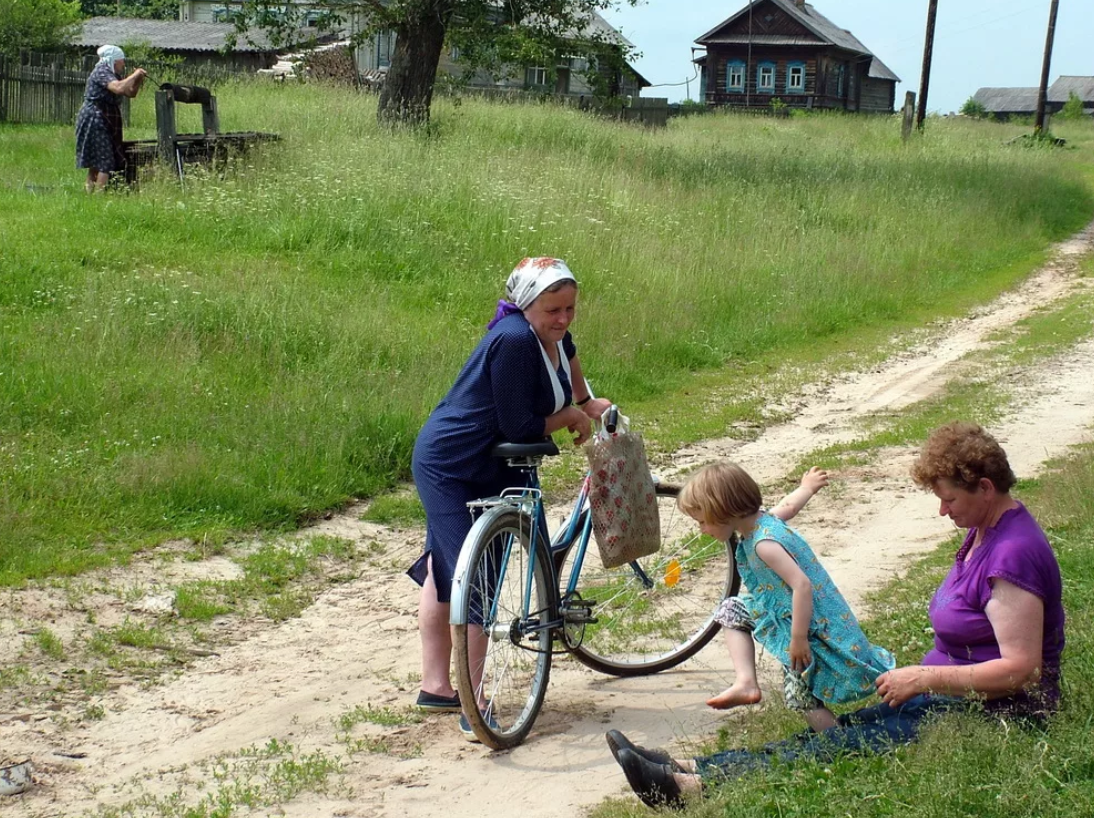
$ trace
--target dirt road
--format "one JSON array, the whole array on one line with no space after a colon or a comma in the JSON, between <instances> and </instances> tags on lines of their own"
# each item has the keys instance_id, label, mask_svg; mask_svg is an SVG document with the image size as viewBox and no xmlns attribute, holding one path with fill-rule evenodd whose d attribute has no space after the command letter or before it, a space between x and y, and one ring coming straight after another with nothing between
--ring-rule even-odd
<instances>
[{"instance_id":1,"label":"dirt road","mask_svg":"<svg viewBox=\"0 0 1094 818\"><path fill-rule=\"evenodd\" d=\"M693 738L711 733L726 717L703 706L705 696L726 686L733 675L719 642L677 670L645 679L619 680L592 673L571 660L557 661L543 713L525 746L494 754L461 738L450 715L394 727L362 725L354 735L374 738L385 752L360 752L347 759L335 722L358 704L405 710L417 688L416 588L399 573L420 549L421 531L395 532L359 521L360 509L351 509L316 529L361 543L378 543L383 554L360 579L331 587L297 619L255 628L247 638L151 687L125 683L94 700L106 716L65 726L66 712L0 714L0 755L33 758L42 782L33 792L0 802L7 817L72 816L104 806L129 804L135 815L163 814L134 801L178 792L193 802L219 785L201 767L202 762L274 739L345 761L326 793L304 792L275 809L252 812L301 816L426 816L443 809L446 818L520 814L526 818L581 814L584 808L625 791L625 781L606 750L602 734L610 724L647 743L685 748ZM1092 283L1076 274L1077 258L1094 250L1094 226L1056 249L1052 261L1021 287L963 319L926 331L921 344L878 367L809 386L785 424L768 429L756 441L711 440L676 453L678 471L719 456L732 456L764 483L783 479L802 457L822 445L856 439L865 413L900 409L934 393L966 371L961 362L991 344L991 334ZM842 470L796 521L852 604L952 533L950 522L937 516L934 498L914 490L906 476L912 449L885 451L875 465ZM1086 340L1050 362L1010 377L1014 399L995 430L1021 477L1033 476L1045 461L1089 436L1094 417L1094 379L1090 375L1094 339ZM62 592L20 591L0 597L6 621L63 623L67 612ZM182 576L230 576L234 567L224 559L200 564L135 567L126 581L138 590L132 597ZM104 594L99 618L109 617L117 598ZM18 639L13 624L0 632L9 643Z\"/></svg>"}]
</instances>

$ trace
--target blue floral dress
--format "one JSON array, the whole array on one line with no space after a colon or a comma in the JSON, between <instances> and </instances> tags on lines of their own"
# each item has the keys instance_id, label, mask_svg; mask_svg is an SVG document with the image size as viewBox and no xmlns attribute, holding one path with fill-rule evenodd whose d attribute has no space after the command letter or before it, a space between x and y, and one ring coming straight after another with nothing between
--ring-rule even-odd
<instances>
[{"instance_id":1,"label":"blue floral dress","mask_svg":"<svg viewBox=\"0 0 1094 818\"><path fill-rule=\"evenodd\" d=\"M844 598L805 540L781 520L765 512L758 518L756 528L739 542L735 552L739 571L749 593L741 597L754 622L754 638L786 668L790 668L789 647L791 638L792 590L755 552L760 541L770 540L780 544L808 577L813 587L813 613L809 628L809 642L814 661L801 675L815 697L827 704L845 703L859 700L874 692L874 682L877 676L895 667L895 660L888 651L869 642Z\"/></svg>"}]
</instances>

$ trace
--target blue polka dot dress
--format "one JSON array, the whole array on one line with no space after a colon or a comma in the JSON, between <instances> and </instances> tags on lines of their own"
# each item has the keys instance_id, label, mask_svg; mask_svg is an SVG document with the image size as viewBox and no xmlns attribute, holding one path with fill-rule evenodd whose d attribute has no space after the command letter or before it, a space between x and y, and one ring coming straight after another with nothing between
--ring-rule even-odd
<instances>
[{"instance_id":1,"label":"blue polka dot dress","mask_svg":"<svg viewBox=\"0 0 1094 818\"><path fill-rule=\"evenodd\" d=\"M407 573L420 584L425 580L425 557L432 553L434 578L439 602L449 602L453 570L465 537L473 522L466 502L498 494L506 487L525 484L523 475L489 453L497 442L534 442L544 439L546 418L569 404L572 398L568 361L576 355L576 348L569 332L560 344L560 366L553 376L538 338L521 312L504 317L484 336L463 367L451 389L430 416L416 440L411 468L427 517L425 553Z\"/></svg>"},{"instance_id":2,"label":"blue polka dot dress","mask_svg":"<svg viewBox=\"0 0 1094 818\"><path fill-rule=\"evenodd\" d=\"M85 92L85 101L76 118L76 167L81 168L93 168L106 173L124 168L125 161L122 146L122 122L119 102L122 97L108 90L108 84L119 79L108 63L98 63L88 79Z\"/></svg>"}]
</instances>

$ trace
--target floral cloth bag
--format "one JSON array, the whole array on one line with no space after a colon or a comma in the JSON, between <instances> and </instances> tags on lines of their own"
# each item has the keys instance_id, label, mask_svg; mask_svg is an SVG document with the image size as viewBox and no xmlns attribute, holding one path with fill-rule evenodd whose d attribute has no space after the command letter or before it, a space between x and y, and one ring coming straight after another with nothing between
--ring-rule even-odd
<instances>
[{"instance_id":1,"label":"floral cloth bag","mask_svg":"<svg viewBox=\"0 0 1094 818\"><path fill-rule=\"evenodd\" d=\"M614 568L657 552L660 547L660 522L654 482L650 473L641 435L624 429L613 433L601 431L585 446L590 465L590 501L594 533L605 568Z\"/></svg>"}]
</instances>

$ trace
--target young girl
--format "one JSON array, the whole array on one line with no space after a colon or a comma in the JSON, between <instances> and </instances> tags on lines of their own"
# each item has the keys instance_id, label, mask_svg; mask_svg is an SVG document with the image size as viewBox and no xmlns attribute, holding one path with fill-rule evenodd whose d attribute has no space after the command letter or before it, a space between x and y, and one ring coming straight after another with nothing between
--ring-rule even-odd
<instances>
[{"instance_id":1,"label":"young girl","mask_svg":"<svg viewBox=\"0 0 1094 818\"><path fill-rule=\"evenodd\" d=\"M875 678L896 666L891 653L868 642L845 600L804 539L786 524L827 481L827 473L813 468L803 478L801 487L786 497L770 514L761 509L761 493L755 481L739 466L727 461L703 467L682 489L678 502L680 509L698 522L702 533L727 542L735 531L741 538L734 554L747 593L724 600L717 620L725 627L727 645L737 675L733 685L707 702L712 708L723 709L760 702L762 695L757 681L753 637L784 666L784 693L789 708L802 711L809 726L818 731L836 725L835 717L825 704L853 702L873 693Z\"/></svg>"}]
</instances>

